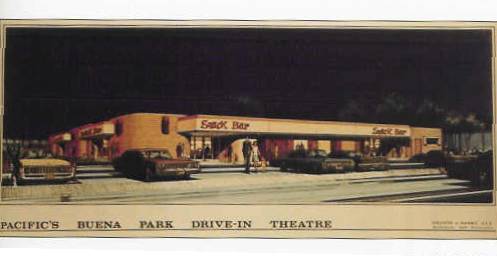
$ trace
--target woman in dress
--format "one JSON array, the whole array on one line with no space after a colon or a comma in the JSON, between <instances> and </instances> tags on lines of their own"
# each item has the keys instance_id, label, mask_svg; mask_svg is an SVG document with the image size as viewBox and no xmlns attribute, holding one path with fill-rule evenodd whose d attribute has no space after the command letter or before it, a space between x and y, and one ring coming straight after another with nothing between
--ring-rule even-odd
<instances>
[{"instance_id":1,"label":"woman in dress","mask_svg":"<svg viewBox=\"0 0 497 256\"><path fill-rule=\"evenodd\" d=\"M261 164L260 161L260 152L259 150L257 141L254 141L252 145L251 156L251 162L254 167L255 171L257 171L257 167Z\"/></svg>"}]
</instances>

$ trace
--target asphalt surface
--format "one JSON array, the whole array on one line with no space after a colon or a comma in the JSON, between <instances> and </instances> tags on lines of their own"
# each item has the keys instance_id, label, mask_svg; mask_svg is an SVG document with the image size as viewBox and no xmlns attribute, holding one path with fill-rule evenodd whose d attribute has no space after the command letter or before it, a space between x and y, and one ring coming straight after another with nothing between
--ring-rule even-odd
<instances>
[{"instance_id":1,"label":"asphalt surface","mask_svg":"<svg viewBox=\"0 0 497 256\"><path fill-rule=\"evenodd\" d=\"M110 191L106 193L70 196L69 201L85 203L127 203L168 204L172 203L191 204L312 204L321 203L325 204L349 202L387 202L398 203L421 202L492 202L492 192L472 188L469 182L462 180L450 179L443 174L413 175L382 177L374 172L361 174L366 178L335 178L340 174L311 175L311 174L279 172L278 168L269 168L264 172L249 174L242 173L243 168L227 168L214 170L192 175L191 180L164 180L147 183L140 181L125 178L108 166L79 166L78 171L78 183L85 185L113 186L117 184L125 186L135 185L138 189L118 191ZM45 202L60 202L60 196L35 198L26 201ZM71 186L71 184L65 184L59 186ZM395 170L392 172L400 172L403 170ZM10 202L22 201L14 199Z\"/></svg>"},{"instance_id":2,"label":"asphalt surface","mask_svg":"<svg viewBox=\"0 0 497 256\"><path fill-rule=\"evenodd\" d=\"M202 191L186 193L171 193L165 194L158 192L148 193L150 192L135 193L131 195L108 195L104 197L78 198L82 201L117 202L128 203L177 203L220 204L299 204L328 203L346 201L372 201L368 199L374 197L378 202L383 197L387 198L393 195L407 195L412 196L418 193L432 193L437 194L441 192L454 193L468 190L468 182L459 180L449 179L442 175L428 175L423 177L389 178L384 178L365 180L331 182L323 184L304 184L294 185L276 184L266 187L242 187L216 190ZM230 178L247 175L245 174L224 174L196 174L193 178L207 181ZM256 179L263 179L270 174L250 174ZM279 174L283 175L304 175L302 174Z\"/></svg>"}]
</instances>

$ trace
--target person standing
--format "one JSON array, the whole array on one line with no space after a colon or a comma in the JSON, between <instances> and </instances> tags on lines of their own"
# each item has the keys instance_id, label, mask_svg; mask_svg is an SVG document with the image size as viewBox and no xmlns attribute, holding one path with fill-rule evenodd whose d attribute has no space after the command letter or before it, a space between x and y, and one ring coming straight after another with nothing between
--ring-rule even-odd
<instances>
[{"instance_id":1,"label":"person standing","mask_svg":"<svg viewBox=\"0 0 497 256\"><path fill-rule=\"evenodd\" d=\"M242 147L242 151L245 163L245 171L248 175L250 172L250 166L251 160L252 146L250 141L247 137L243 142Z\"/></svg>"},{"instance_id":2,"label":"person standing","mask_svg":"<svg viewBox=\"0 0 497 256\"><path fill-rule=\"evenodd\" d=\"M261 165L260 158L260 152L259 150L257 141L254 141L252 145L251 156L251 160L253 167L254 165L255 171L257 171L258 166Z\"/></svg>"},{"instance_id":3,"label":"person standing","mask_svg":"<svg viewBox=\"0 0 497 256\"><path fill-rule=\"evenodd\" d=\"M274 154L273 159L278 159L279 157L279 146L276 144L274 148Z\"/></svg>"},{"instance_id":4,"label":"person standing","mask_svg":"<svg viewBox=\"0 0 497 256\"><path fill-rule=\"evenodd\" d=\"M209 146L208 144L207 146L205 146L203 153L203 159L205 162L206 158L211 158L209 157L211 150Z\"/></svg>"},{"instance_id":5,"label":"person standing","mask_svg":"<svg viewBox=\"0 0 497 256\"><path fill-rule=\"evenodd\" d=\"M179 143L176 148L177 159L178 158L183 158L184 146L184 144L183 143Z\"/></svg>"}]
</instances>

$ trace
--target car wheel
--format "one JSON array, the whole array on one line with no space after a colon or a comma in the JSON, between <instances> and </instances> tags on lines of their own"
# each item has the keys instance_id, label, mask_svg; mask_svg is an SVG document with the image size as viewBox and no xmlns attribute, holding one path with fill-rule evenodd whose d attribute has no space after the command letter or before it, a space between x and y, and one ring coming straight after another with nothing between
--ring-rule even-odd
<instances>
[{"instance_id":1,"label":"car wheel","mask_svg":"<svg viewBox=\"0 0 497 256\"><path fill-rule=\"evenodd\" d=\"M316 173L321 173L322 171L321 164L315 164L313 167L313 171Z\"/></svg>"},{"instance_id":2,"label":"car wheel","mask_svg":"<svg viewBox=\"0 0 497 256\"><path fill-rule=\"evenodd\" d=\"M478 171L477 184L479 186L487 186L488 183L489 185L489 176L487 171L485 170L480 170Z\"/></svg>"},{"instance_id":3,"label":"car wheel","mask_svg":"<svg viewBox=\"0 0 497 256\"><path fill-rule=\"evenodd\" d=\"M148 182L151 180L151 176L152 172L150 169L151 168L146 167L148 168L145 168L144 175L144 179L147 183Z\"/></svg>"},{"instance_id":4,"label":"car wheel","mask_svg":"<svg viewBox=\"0 0 497 256\"><path fill-rule=\"evenodd\" d=\"M287 171L288 170L287 165L285 162L281 162L281 163L280 167L281 171Z\"/></svg>"},{"instance_id":5,"label":"car wheel","mask_svg":"<svg viewBox=\"0 0 497 256\"><path fill-rule=\"evenodd\" d=\"M184 174L183 178L186 180L189 180L191 177L191 175L189 174Z\"/></svg>"}]
</instances>

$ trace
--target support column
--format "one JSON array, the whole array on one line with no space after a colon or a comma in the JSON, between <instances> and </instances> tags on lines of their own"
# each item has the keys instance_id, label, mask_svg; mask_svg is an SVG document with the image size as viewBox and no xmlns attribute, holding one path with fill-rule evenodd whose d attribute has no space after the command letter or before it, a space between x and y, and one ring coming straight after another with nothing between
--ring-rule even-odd
<instances>
[{"instance_id":1,"label":"support column","mask_svg":"<svg viewBox=\"0 0 497 256\"><path fill-rule=\"evenodd\" d=\"M191 142L193 146L193 159L196 159L196 152L197 154L196 145L196 136L194 135L192 135L191 140L193 142Z\"/></svg>"},{"instance_id":2,"label":"support column","mask_svg":"<svg viewBox=\"0 0 497 256\"><path fill-rule=\"evenodd\" d=\"M202 160L205 160L206 156L205 155L205 136L202 136L201 139L201 150Z\"/></svg>"}]
</instances>

